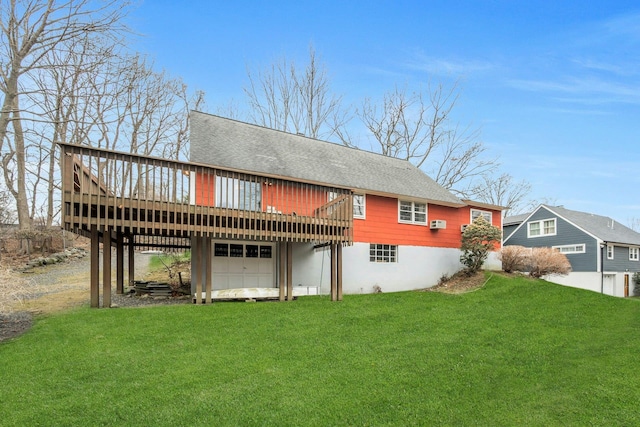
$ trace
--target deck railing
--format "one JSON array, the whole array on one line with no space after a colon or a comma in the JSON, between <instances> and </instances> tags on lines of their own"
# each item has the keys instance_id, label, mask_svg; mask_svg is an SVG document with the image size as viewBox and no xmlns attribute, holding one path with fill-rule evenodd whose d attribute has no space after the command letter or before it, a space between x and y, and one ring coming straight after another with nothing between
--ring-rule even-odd
<instances>
[{"instance_id":1,"label":"deck railing","mask_svg":"<svg viewBox=\"0 0 640 427\"><path fill-rule=\"evenodd\" d=\"M93 224L103 230L108 227L126 234L187 237L197 235L217 238L352 244L353 221L352 196L351 190L283 179L273 176L258 175L220 169L196 163L176 161L95 148L60 143L62 154L63 223L68 230L85 233Z\"/></svg>"}]
</instances>

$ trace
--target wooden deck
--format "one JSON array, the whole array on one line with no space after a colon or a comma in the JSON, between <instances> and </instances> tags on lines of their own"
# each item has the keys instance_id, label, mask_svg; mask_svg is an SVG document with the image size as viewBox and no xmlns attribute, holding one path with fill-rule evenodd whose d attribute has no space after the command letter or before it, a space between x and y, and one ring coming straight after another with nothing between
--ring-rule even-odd
<instances>
[{"instance_id":1,"label":"wooden deck","mask_svg":"<svg viewBox=\"0 0 640 427\"><path fill-rule=\"evenodd\" d=\"M189 237L195 234L214 238L352 244L352 192L343 189L290 181L274 177L251 175L190 163L151 158L68 144L60 144L63 150L63 224L67 230L87 234L94 224L101 231L107 228L129 235L145 235ZM257 200L254 204L243 193L231 194L236 188L247 182ZM217 187L222 176L230 185L221 196Z\"/></svg>"},{"instance_id":2,"label":"wooden deck","mask_svg":"<svg viewBox=\"0 0 640 427\"><path fill-rule=\"evenodd\" d=\"M331 300L342 300L342 246L353 244L353 195L352 190L314 183L299 182L281 177L250 174L240 171L225 170L191 162L182 162L63 143L58 143L61 148L62 192L62 221L65 229L89 237L91 241L91 307L98 307L100 299L100 271L98 260L100 242L116 249L116 292L123 293L123 254L126 247L132 263L134 247L141 246L149 248L190 247L192 252L192 275L197 303L212 301L211 247L213 239L245 240L278 242L277 272L278 297L281 301L293 299L292 272L292 243L297 242L326 245L331 247ZM104 256L102 268L103 307L111 305L111 256ZM129 272L135 270L130 263ZM129 284L134 280L130 273Z\"/></svg>"}]
</instances>

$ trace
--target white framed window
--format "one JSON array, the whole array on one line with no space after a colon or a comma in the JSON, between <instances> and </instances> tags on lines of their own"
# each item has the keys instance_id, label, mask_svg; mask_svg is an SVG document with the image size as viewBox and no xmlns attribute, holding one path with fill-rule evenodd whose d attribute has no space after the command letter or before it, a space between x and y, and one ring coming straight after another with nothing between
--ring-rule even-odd
<instances>
[{"instance_id":1,"label":"white framed window","mask_svg":"<svg viewBox=\"0 0 640 427\"><path fill-rule=\"evenodd\" d=\"M401 223L417 224L426 225L427 223L427 207L426 203L423 203L399 200L399 208L398 221Z\"/></svg>"},{"instance_id":2,"label":"white framed window","mask_svg":"<svg viewBox=\"0 0 640 427\"><path fill-rule=\"evenodd\" d=\"M586 252L586 248L585 244L576 244L574 245L567 245L553 246L552 248L566 255L569 254L573 254L584 253Z\"/></svg>"},{"instance_id":3,"label":"white framed window","mask_svg":"<svg viewBox=\"0 0 640 427\"><path fill-rule=\"evenodd\" d=\"M365 218L366 210L366 199L365 195L353 194L353 214L354 218L358 218L363 219Z\"/></svg>"},{"instance_id":4,"label":"white framed window","mask_svg":"<svg viewBox=\"0 0 640 427\"><path fill-rule=\"evenodd\" d=\"M629 260L634 261L639 261L640 259L640 248L636 247L629 247Z\"/></svg>"},{"instance_id":5,"label":"white framed window","mask_svg":"<svg viewBox=\"0 0 640 427\"><path fill-rule=\"evenodd\" d=\"M247 181L236 178L223 176L216 176L215 191L215 205L219 207L244 210L257 211L261 210L261 193L262 187L259 182Z\"/></svg>"},{"instance_id":6,"label":"white framed window","mask_svg":"<svg viewBox=\"0 0 640 427\"><path fill-rule=\"evenodd\" d=\"M493 212L476 209L471 209L470 214L470 221L472 224L474 220L479 217L483 217L489 224L492 224L492 213Z\"/></svg>"},{"instance_id":7,"label":"white framed window","mask_svg":"<svg viewBox=\"0 0 640 427\"><path fill-rule=\"evenodd\" d=\"M556 235L556 218L549 219L529 222L527 230L528 238Z\"/></svg>"},{"instance_id":8,"label":"white framed window","mask_svg":"<svg viewBox=\"0 0 640 427\"><path fill-rule=\"evenodd\" d=\"M614 246L612 245L607 245L607 259L612 260L614 259Z\"/></svg>"},{"instance_id":9,"label":"white framed window","mask_svg":"<svg viewBox=\"0 0 640 427\"><path fill-rule=\"evenodd\" d=\"M391 263L397 262L397 245L375 244L370 244L370 262Z\"/></svg>"}]
</instances>

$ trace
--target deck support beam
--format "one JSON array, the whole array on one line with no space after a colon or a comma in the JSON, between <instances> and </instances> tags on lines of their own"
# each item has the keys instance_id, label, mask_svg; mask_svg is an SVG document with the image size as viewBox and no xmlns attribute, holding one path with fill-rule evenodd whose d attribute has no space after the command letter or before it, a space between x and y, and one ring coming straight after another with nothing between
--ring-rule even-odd
<instances>
[{"instance_id":1,"label":"deck support beam","mask_svg":"<svg viewBox=\"0 0 640 427\"><path fill-rule=\"evenodd\" d=\"M112 229L108 226L103 233L103 307L109 308L111 305L111 269L112 265L111 254L111 243Z\"/></svg>"},{"instance_id":2,"label":"deck support beam","mask_svg":"<svg viewBox=\"0 0 640 427\"><path fill-rule=\"evenodd\" d=\"M134 240L133 236L128 236L128 270L129 286L132 287L134 286L135 276L135 263Z\"/></svg>"},{"instance_id":3,"label":"deck support beam","mask_svg":"<svg viewBox=\"0 0 640 427\"><path fill-rule=\"evenodd\" d=\"M123 235L121 231L116 231L116 294L124 294L124 248Z\"/></svg>"},{"instance_id":4,"label":"deck support beam","mask_svg":"<svg viewBox=\"0 0 640 427\"><path fill-rule=\"evenodd\" d=\"M192 273L192 280L195 286L195 300L196 304L202 304L202 292L203 288L202 277L202 261L201 238L200 236L191 236L191 251Z\"/></svg>"},{"instance_id":5,"label":"deck support beam","mask_svg":"<svg viewBox=\"0 0 640 427\"><path fill-rule=\"evenodd\" d=\"M90 250L90 306L94 308L99 307L99 234L97 225L91 225Z\"/></svg>"},{"instance_id":6,"label":"deck support beam","mask_svg":"<svg viewBox=\"0 0 640 427\"><path fill-rule=\"evenodd\" d=\"M343 250L342 244L338 243L336 246L336 259L337 263L336 268L336 276L337 298L338 302L343 300L343 291L342 268L342 248Z\"/></svg>"},{"instance_id":7,"label":"deck support beam","mask_svg":"<svg viewBox=\"0 0 640 427\"><path fill-rule=\"evenodd\" d=\"M211 237L207 236L202 238L204 245L203 250L205 266L204 270L205 278L204 276L205 290L205 303L209 305L212 301L212 241Z\"/></svg>"},{"instance_id":8,"label":"deck support beam","mask_svg":"<svg viewBox=\"0 0 640 427\"><path fill-rule=\"evenodd\" d=\"M292 248L293 244L290 242L286 242L287 251L287 300L292 302L293 298L293 291L292 270Z\"/></svg>"},{"instance_id":9,"label":"deck support beam","mask_svg":"<svg viewBox=\"0 0 640 427\"><path fill-rule=\"evenodd\" d=\"M286 255L286 242L278 242L278 249L279 258L278 269L279 267L278 275L279 297L279 301L285 301L285 289L286 283L285 279Z\"/></svg>"}]
</instances>

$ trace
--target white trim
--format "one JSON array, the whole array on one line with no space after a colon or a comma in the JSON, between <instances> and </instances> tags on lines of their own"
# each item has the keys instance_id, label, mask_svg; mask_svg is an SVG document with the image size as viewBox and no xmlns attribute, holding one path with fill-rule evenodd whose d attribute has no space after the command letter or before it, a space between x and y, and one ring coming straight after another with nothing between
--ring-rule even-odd
<instances>
[{"instance_id":1,"label":"white trim","mask_svg":"<svg viewBox=\"0 0 640 427\"><path fill-rule=\"evenodd\" d=\"M484 210L472 208L470 210L470 223L473 223L474 219L479 216L483 216L489 223L490 224L492 224L492 213L493 212ZM478 212L478 215L474 218L474 212ZM488 214L488 220L486 217L484 214Z\"/></svg>"},{"instance_id":2,"label":"white trim","mask_svg":"<svg viewBox=\"0 0 640 427\"><path fill-rule=\"evenodd\" d=\"M427 226L428 224L428 203L417 202L406 200L402 200L398 199L398 222L405 224L411 224ZM401 218L401 212L408 212L407 210L401 211L402 203L411 204L411 211L410 209L411 219L407 220ZM424 214L425 218L424 221L415 221L416 211L416 205L424 205Z\"/></svg>"},{"instance_id":3,"label":"white trim","mask_svg":"<svg viewBox=\"0 0 640 427\"><path fill-rule=\"evenodd\" d=\"M612 260L614 259L615 249L614 245L611 245L607 244L606 252L607 258L608 260ZM611 248L611 252L610 250Z\"/></svg>"},{"instance_id":4,"label":"white trim","mask_svg":"<svg viewBox=\"0 0 640 427\"><path fill-rule=\"evenodd\" d=\"M586 251L586 244L582 243L583 244L561 245L552 246L553 249L557 249L560 253L562 253L566 255L573 254L585 253Z\"/></svg>"},{"instance_id":5,"label":"white trim","mask_svg":"<svg viewBox=\"0 0 640 427\"><path fill-rule=\"evenodd\" d=\"M353 194L353 210L354 214L353 215L354 219L366 219L366 195L364 194ZM360 215L356 214L356 198L362 197L362 215Z\"/></svg>"},{"instance_id":6,"label":"white trim","mask_svg":"<svg viewBox=\"0 0 640 427\"><path fill-rule=\"evenodd\" d=\"M557 235L557 218L547 218L539 220L526 222L527 226L527 238L535 238L542 237L553 236ZM554 232L545 234L544 227L544 223L548 221L553 221L554 225ZM540 234L535 235L531 235L530 230L531 224L535 224L539 224L539 228Z\"/></svg>"},{"instance_id":7,"label":"white trim","mask_svg":"<svg viewBox=\"0 0 640 427\"><path fill-rule=\"evenodd\" d=\"M629 260L632 261L639 261L640 259L640 248L636 247L629 247Z\"/></svg>"}]
</instances>

